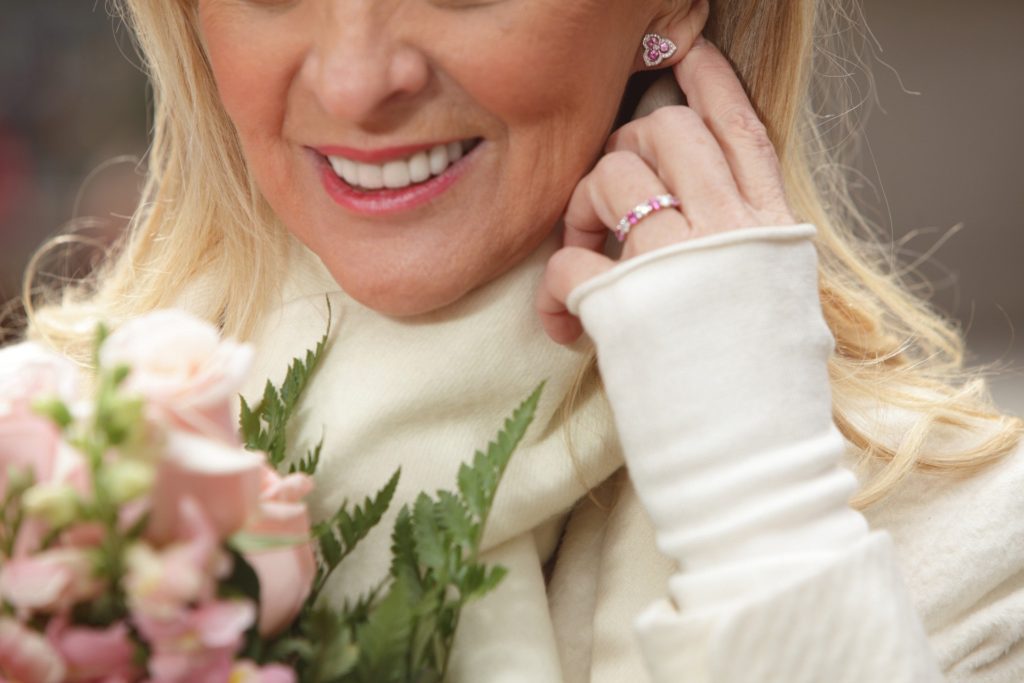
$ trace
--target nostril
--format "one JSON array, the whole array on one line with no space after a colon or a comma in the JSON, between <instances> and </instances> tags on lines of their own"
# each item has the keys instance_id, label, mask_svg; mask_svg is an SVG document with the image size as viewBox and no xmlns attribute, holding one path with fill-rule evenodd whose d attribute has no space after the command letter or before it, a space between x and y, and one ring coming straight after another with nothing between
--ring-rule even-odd
<instances>
[{"instance_id":1,"label":"nostril","mask_svg":"<svg viewBox=\"0 0 1024 683\"><path fill-rule=\"evenodd\" d=\"M332 40L315 46L303 64L301 78L306 87L313 92L324 110L331 116L353 121L363 121L373 117L389 101L403 100L424 90L432 79L430 63L425 55L411 46L378 38L371 40L358 38L343 40L336 36Z\"/></svg>"},{"instance_id":2,"label":"nostril","mask_svg":"<svg viewBox=\"0 0 1024 683\"><path fill-rule=\"evenodd\" d=\"M391 58L389 74L393 89L397 92L408 94L413 94L424 90L430 82L431 72L430 62L422 52L408 45L402 45L395 49Z\"/></svg>"}]
</instances>

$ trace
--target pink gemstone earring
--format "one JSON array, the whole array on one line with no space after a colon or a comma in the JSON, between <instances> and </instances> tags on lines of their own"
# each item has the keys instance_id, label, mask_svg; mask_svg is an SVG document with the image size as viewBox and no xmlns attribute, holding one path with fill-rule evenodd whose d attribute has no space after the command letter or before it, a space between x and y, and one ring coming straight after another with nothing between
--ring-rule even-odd
<instances>
[{"instance_id":1,"label":"pink gemstone earring","mask_svg":"<svg viewBox=\"0 0 1024 683\"><path fill-rule=\"evenodd\" d=\"M657 34L652 33L646 35L643 40L643 58L647 67L656 67L675 54L678 48L675 43L668 39Z\"/></svg>"}]
</instances>

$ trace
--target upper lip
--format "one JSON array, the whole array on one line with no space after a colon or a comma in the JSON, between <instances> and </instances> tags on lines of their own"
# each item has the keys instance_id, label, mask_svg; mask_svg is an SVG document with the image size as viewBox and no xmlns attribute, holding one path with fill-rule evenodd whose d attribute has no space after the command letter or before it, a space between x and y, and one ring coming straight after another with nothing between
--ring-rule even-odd
<instances>
[{"instance_id":1,"label":"upper lip","mask_svg":"<svg viewBox=\"0 0 1024 683\"><path fill-rule=\"evenodd\" d=\"M382 163L395 160L405 159L418 153L428 151L436 147L454 142L461 142L466 139L454 139L445 141L372 149L362 149L333 145L313 147L315 151L324 156L331 157L341 157L353 161L365 163Z\"/></svg>"}]
</instances>

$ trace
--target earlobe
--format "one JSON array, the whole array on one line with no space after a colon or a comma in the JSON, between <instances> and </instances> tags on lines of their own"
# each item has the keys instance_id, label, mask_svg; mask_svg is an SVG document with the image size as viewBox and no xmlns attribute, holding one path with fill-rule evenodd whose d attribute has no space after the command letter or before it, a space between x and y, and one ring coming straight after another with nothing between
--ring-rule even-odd
<instances>
[{"instance_id":1,"label":"earlobe","mask_svg":"<svg viewBox=\"0 0 1024 683\"><path fill-rule=\"evenodd\" d=\"M675 65L692 47L706 25L710 11L709 0L694 0L685 7L671 10L667 15L655 21L644 38L641 47L641 56L644 68L651 69L666 68Z\"/></svg>"}]
</instances>

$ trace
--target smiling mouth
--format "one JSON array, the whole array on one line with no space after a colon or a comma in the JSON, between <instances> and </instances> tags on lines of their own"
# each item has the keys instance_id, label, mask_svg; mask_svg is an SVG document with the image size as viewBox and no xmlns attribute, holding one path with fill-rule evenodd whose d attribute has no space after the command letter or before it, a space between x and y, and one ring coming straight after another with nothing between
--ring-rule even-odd
<instances>
[{"instance_id":1,"label":"smiling mouth","mask_svg":"<svg viewBox=\"0 0 1024 683\"><path fill-rule=\"evenodd\" d=\"M483 141L478 138L438 145L432 148L414 153L404 158L396 159L379 164L362 162L336 155L326 155L325 157L336 176L352 188L364 192L372 192L385 189L392 190L399 190L425 183L443 174L453 165L478 146Z\"/></svg>"}]
</instances>

